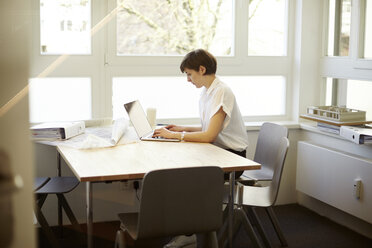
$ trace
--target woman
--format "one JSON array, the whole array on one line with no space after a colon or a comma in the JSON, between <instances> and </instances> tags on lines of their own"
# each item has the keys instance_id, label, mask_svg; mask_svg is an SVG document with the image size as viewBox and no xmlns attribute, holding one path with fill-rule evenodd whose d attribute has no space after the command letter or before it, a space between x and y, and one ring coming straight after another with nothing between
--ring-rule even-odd
<instances>
[{"instance_id":1,"label":"woman","mask_svg":"<svg viewBox=\"0 0 372 248\"><path fill-rule=\"evenodd\" d=\"M198 88L203 88L199 103L199 109L202 127L189 127L170 125L154 131L154 137L174 138L191 142L200 142L211 143L241 156L246 157L246 149L248 146L248 138L242 117L234 95L230 88L225 84L215 75L217 68L217 63L215 57L208 52L202 49L198 49L187 54L184 58L180 66L181 73L186 73L188 82L190 82ZM187 236L178 236L164 247L169 248L182 247L196 242L196 235L189 235ZM238 178L243 172L235 173ZM225 174L225 179L228 179L228 174Z\"/></svg>"},{"instance_id":2,"label":"woman","mask_svg":"<svg viewBox=\"0 0 372 248\"><path fill-rule=\"evenodd\" d=\"M248 138L242 117L234 95L231 89L225 84L215 75L217 68L217 63L215 57L208 52L202 49L198 49L187 54L184 58L180 66L180 70L187 75L187 80L193 84L198 88L204 87L199 102L199 109L202 127L189 127L170 125L160 129L155 130L154 137L159 136L167 138L174 138L191 142L200 142L211 143L225 149L245 157L246 148L248 147Z\"/></svg>"}]
</instances>

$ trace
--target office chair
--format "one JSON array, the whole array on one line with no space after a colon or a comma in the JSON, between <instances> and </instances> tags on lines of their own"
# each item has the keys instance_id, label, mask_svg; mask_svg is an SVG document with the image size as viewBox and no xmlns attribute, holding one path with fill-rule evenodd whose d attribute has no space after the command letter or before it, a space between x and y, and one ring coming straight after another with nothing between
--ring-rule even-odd
<instances>
[{"instance_id":1,"label":"office chair","mask_svg":"<svg viewBox=\"0 0 372 248\"><path fill-rule=\"evenodd\" d=\"M248 185L253 185L259 181L271 181L273 177L274 167L275 163L276 155L282 137L288 138L288 130L286 127L276 124L268 122L264 122L260 130L256 146L255 156L253 160L261 164L261 170L246 170L238 180L242 183Z\"/></svg>"},{"instance_id":2,"label":"office chair","mask_svg":"<svg viewBox=\"0 0 372 248\"><path fill-rule=\"evenodd\" d=\"M117 231L115 247L125 248L128 242L126 233L138 244L140 240L149 240L156 238L192 234L205 234L205 247L218 247L216 234L216 230L221 226L222 222L223 178L223 173L220 167L201 167L168 169L152 171L146 174L143 180L143 186L140 198L140 205L138 213L122 213L118 215L121 222L120 230ZM198 242L203 241L199 238Z\"/></svg>"},{"instance_id":3,"label":"office chair","mask_svg":"<svg viewBox=\"0 0 372 248\"><path fill-rule=\"evenodd\" d=\"M282 137L281 140L276 149L276 154L270 154L275 157L271 161L274 171L271 183L267 186L262 187L252 186L248 186L238 182L236 194L238 195L235 199L235 205L238 207L234 209L234 216L236 217L234 220L234 234L236 234L242 223L250 238L254 247L262 247L262 246L253 228L254 223L266 247L272 247L269 241L261 223L256 213L255 208L259 207L263 207L267 213L272 224L281 243L284 247L288 246L287 242L280 228L279 224L272 207L274 205L278 195L281 178L286 156L289 146L289 141L286 137ZM226 229L222 228L219 237L220 246L223 247L226 239ZM246 212L247 212L251 218L248 218ZM253 225L251 222L252 219Z\"/></svg>"},{"instance_id":4,"label":"office chair","mask_svg":"<svg viewBox=\"0 0 372 248\"><path fill-rule=\"evenodd\" d=\"M78 186L79 182L75 177L37 177L34 181L34 190L36 201L35 208L35 212L36 218L45 234L47 238L53 247L60 247L60 246L47 221L41 210L42 207L46 199L49 194L55 194L74 228L79 231L81 230L79 225L64 195L74 189ZM61 231L62 229L62 216L58 216L59 220L59 225Z\"/></svg>"}]
</instances>

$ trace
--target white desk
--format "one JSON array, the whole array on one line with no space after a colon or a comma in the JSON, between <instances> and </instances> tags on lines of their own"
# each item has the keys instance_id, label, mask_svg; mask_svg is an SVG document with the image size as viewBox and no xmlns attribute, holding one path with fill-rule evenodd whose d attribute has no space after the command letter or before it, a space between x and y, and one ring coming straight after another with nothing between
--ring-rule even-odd
<instances>
[{"instance_id":1,"label":"white desk","mask_svg":"<svg viewBox=\"0 0 372 248\"><path fill-rule=\"evenodd\" d=\"M232 153L210 144L204 143L178 142L171 142L139 141L141 142L108 148L84 150L61 146L57 147L58 151L78 179L82 182L86 182L88 248L93 247L92 238L93 211L92 200L92 196L93 192L92 183L96 182L111 181L130 179L142 179L146 173L152 170L171 168L206 166L219 166L226 172L230 172L230 185L234 185L235 171L256 169L260 169L260 164ZM234 191L234 187L230 187L230 213L232 213ZM232 242L232 232L230 227L229 229L229 243L231 248ZM229 226L232 227L232 216L229 217Z\"/></svg>"}]
</instances>

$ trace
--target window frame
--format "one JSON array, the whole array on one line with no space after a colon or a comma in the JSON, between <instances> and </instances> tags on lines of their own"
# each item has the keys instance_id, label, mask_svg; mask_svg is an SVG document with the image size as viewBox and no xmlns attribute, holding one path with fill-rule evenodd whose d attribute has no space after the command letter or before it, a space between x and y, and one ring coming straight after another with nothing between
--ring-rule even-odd
<instances>
[{"instance_id":1,"label":"window frame","mask_svg":"<svg viewBox=\"0 0 372 248\"><path fill-rule=\"evenodd\" d=\"M349 56L345 57L337 56L327 56L328 36L328 26L329 0L324 1L323 21L323 55L320 62L320 73L322 78L334 78L333 88L338 89L333 91L336 95L332 96L332 99L338 99L342 102L346 102L347 88L345 83L341 83L337 85L336 81L351 80L357 80L372 81L372 60L364 59L360 58L360 46L364 44L360 42L361 36L361 32L364 32L361 25L360 2L365 0L352 0L351 5L352 8L351 13L351 28L350 33ZM334 103L334 100L331 102Z\"/></svg>"},{"instance_id":2,"label":"window frame","mask_svg":"<svg viewBox=\"0 0 372 248\"><path fill-rule=\"evenodd\" d=\"M91 0L91 25L98 30L92 37L92 55L42 55L40 51L40 22L39 18L40 4L39 0L33 0L33 7L36 11L33 17L33 46L31 60L31 71L30 78L34 78L44 74L46 68L65 56L65 61L57 66L56 69L47 73L46 77L90 77L92 83L91 87L92 91L92 119L112 116L112 79L116 77L137 76L180 76L179 66L182 56L116 56L116 19L112 13L116 6L116 0ZM286 100L285 114L278 116L244 116L244 121L286 121L292 119L292 78L294 46L295 12L295 0L287 0L287 7L288 15L286 44L287 42L287 54L283 56L249 56L247 43L248 39L248 1L242 0L234 0L235 25L234 38L234 48L235 56L217 56L219 64L218 75L229 76L235 75L244 76L283 76L286 81ZM192 119L165 119L160 121L167 122L193 124L198 123L198 118Z\"/></svg>"}]
</instances>

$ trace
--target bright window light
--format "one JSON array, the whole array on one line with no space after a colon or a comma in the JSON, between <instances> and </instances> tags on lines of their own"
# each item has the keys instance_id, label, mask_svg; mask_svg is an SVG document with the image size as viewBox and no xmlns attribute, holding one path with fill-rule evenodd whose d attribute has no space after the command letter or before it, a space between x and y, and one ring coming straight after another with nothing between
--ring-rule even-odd
<instances>
[{"instance_id":1,"label":"bright window light","mask_svg":"<svg viewBox=\"0 0 372 248\"><path fill-rule=\"evenodd\" d=\"M91 54L91 38L90 34L91 26L91 0L40 0L40 48L41 54Z\"/></svg>"},{"instance_id":2,"label":"bright window light","mask_svg":"<svg viewBox=\"0 0 372 248\"><path fill-rule=\"evenodd\" d=\"M92 118L91 109L91 82L90 78L32 78L29 83L29 95L30 117L30 122L35 123L51 121L63 121L84 120Z\"/></svg>"},{"instance_id":3,"label":"bright window light","mask_svg":"<svg viewBox=\"0 0 372 248\"><path fill-rule=\"evenodd\" d=\"M124 77L119 78L113 78L113 118L116 119L126 116L125 114L124 103L135 100L139 100L145 112L147 108L156 108L157 112L156 115L158 119L179 118L196 118L199 116L198 111L198 103L200 94L200 90L187 81L185 77Z\"/></svg>"},{"instance_id":4,"label":"bright window light","mask_svg":"<svg viewBox=\"0 0 372 248\"><path fill-rule=\"evenodd\" d=\"M365 39L364 44L364 58L372 59L372 1L370 0L365 2L366 6L365 18L365 31L364 35Z\"/></svg>"},{"instance_id":5,"label":"bright window light","mask_svg":"<svg viewBox=\"0 0 372 248\"><path fill-rule=\"evenodd\" d=\"M271 116L283 115L285 114L286 104L286 82L284 77L280 76L225 76L220 79L229 85L234 93L237 100L238 105L243 116L266 116L273 115Z\"/></svg>"},{"instance_id":6,"label":"bright window light","mask_svg":"<svg viewBox=\"0 0 372 248\"><path fill-rule=\"evenodd\" d=\"M347 97L346 101L348 109L349 108L356 109L360 110L367 111L366 115L366 119L368 120L372 120L372 100L371 96L372 88L372 83L371 81L349 80L348 79L347 86Z\"/></svg>"},{"instance_id":7,"label":"bright window light","mask_svg":"<svg viewBox=\"0 0 372 248\"><path fill-rule=\"evenodd\" d=\"M251 0L249 6L248 36L248 55L255 56L282 56L286 55L287 31L287 0Z\"/></svg>"},{"instance_id":8,"label":"bright window light","mask_svg":"<svg viewBox=\"0 0 372 248\"><path fill-rule=\"evenodd\" d=\"M113 118L116 119L126 116L123 103L139 99L145 111L148 108L157 108L157 119L197 118L199 118L199 99L201 91L187 81L185 77L122 77L113 79ZM281 115L285 114L286 85L285 78L280 76L224 76L220 79L228 84L234 92L241 112L243 116L254 116Z\"/></svg>"}]
</instances>

